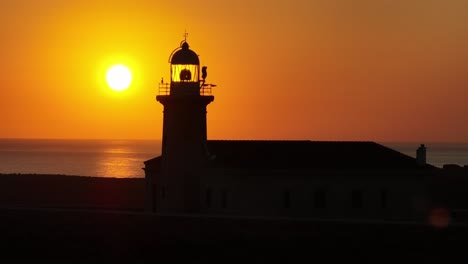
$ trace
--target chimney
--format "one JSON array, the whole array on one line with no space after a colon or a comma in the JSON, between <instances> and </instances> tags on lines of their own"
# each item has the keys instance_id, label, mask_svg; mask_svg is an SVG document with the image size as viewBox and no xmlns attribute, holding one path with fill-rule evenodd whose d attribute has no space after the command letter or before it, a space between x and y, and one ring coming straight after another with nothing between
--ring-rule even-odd
<instances>
[{"instance_id":1,"label":"chimney","mask_svg":"<svg viewBox=\"0 0 468 264\"><path fill-rule=\"evenodd\" d=\"M426 164L426 148L424 144L421 144L419 148L417 149L416 154L416 160L419 166L420 164L421 166Z\"/></svg>"}]
</instances>

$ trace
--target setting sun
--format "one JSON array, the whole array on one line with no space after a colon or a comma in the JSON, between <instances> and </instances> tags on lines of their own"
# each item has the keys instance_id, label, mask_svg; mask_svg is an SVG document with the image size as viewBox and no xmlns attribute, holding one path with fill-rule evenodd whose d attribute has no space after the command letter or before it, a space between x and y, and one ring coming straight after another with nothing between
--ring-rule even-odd
<instances>
[{"instance_id":1,"label":"setting sun","mask_svg":"<svg viewBox=\"0 0 468 264\"><path fill-rule=\"evenodd\" d=\"M132 75L130 71L126 66L122 65L117 65L113 66L107 71L106 78L109 87L116 91L122 91L128 88L131 83L132 79Z\"/></svg>"}]
</instances>

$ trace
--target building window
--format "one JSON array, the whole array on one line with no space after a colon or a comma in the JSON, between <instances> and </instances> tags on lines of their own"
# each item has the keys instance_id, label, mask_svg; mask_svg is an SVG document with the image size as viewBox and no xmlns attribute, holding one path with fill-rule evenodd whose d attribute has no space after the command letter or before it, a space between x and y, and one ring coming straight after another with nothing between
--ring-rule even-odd
<instances>
[{"instance_id":1,"label":"building window","mask_svg":"<svg viewBox=\"0 0 468 264\"><path fill-rule=\"evenodd\" d=\"M283 194L283 206L285 209L289 209L291 206L291 195L289 191L284 191Z\"/></svg>"},{"instance_id":2,"label":"building window","mask_svg":"<svg viewBox=\"0 0 468 264\"><path fill-rule=\"evenodd\" d=\"M314 207L320 209L324 209L326 206L326 192L323 190L316 190L314 194Z\"/></svg>"},{"instance_id":3,"label":"building window","mask_svg":"<svg viewBox=\"0 0 468 264\"><path fill-rule=\"evenodd\" d=\"M212 201L212 191L211 189L207 189L206 192L205 199L206 205L208 208L211 207Z\"/></svg>"},{"instance_id":4,"label":"building window","mask_svg":"<svg viewBox=\"0 0 468 264\"><path fill-rule=\"evenodd\" d=\"M388 191L386 189L382 189L380 193L381 208L385 209L386 208L388 207Z\"/></svg>"},{"instance_id":5,"label":"building window","mask_svg":"<svg viewBox=\"0 0 468 264\"><path fill-rule=\"evenodd\" d=\"M354 208L358 209L363 207L363 194L361 190L353 190L351 194L352 206Z\"/></svg>"},{"instance_id":6,"label":"building window","mask_svg":"<svg viewBox=\"0 0 468 264\"><path fill-rule=\"evenodd\" d=\"M223 190L221 193L221 206L223 209L227 208L227 194L226 190Z\"/></svg>"}]
</instances>

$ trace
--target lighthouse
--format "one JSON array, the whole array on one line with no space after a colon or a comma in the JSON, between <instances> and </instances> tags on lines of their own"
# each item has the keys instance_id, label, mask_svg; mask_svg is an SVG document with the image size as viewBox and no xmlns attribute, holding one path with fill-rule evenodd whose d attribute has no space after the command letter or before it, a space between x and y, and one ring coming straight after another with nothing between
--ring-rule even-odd
<instances>
[{"instance_id":1,"label":"lighthouse","mask_svg":"<svg viewBox=\"0 0 468 264\"><path fill-rule=\"evenodd\" d=\"M199 56L192 50L185 39L171 54L169 59L170 67L170 83L161 82L159 86L159 93L156 97L157 101L163 105L163 119L162 150L156 167L148 163L145 168L145 175L147 188L146 203L147 210L162 213L195 213L199 211L200 183L200 175L204 165L209 160L209 154L207 146L207 134L206 107L215 99L210 90L213 85L204 83L207 75L206 67L200 68Z\"/></svg>"},{"instance_id":2,"label":"lighthouse","mask_svg":"<svg viewBox=\"0 0 468 264\"><path fill-rule=\"evenodd\" d=\"M161 81L157 101L163 105L163 131L161 156L145 161L146 211L162 214L237 216L279 218L300 218L347 219L371 221L375 220L404 219L414 221L427 221L427 208L413 206L415 201L426 199L428 184L438 172L437 168L424 162L425 148L421 146L417 159L374 142L289 140L207 140L207 106L215 99L210 90L214 85L206 83L206 67L200 67L199 56L192 50L185 39L170 55L170 82Z\"/></svg>"}]
</instances>

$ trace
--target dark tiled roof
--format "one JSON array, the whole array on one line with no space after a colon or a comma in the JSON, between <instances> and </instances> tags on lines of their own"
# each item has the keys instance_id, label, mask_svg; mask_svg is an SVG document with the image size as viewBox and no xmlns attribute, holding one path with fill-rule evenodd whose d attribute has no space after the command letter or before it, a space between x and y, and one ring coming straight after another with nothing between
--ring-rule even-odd
<instances>
[{"instance_id":1,"label":"dark tiled roof","mask_svg":"<svg viewBox=\"0 0 468 264\"><path fill-rule=\"evenodd\" d=\"M286 141L264 140L208 140L208 148L212 157L209 163L211 167L222 168L283 169L396 169L407 169L436 168L430 165L422 166L417 165L416 159L384 146L373 142L319 141ZM160 156L145 162L148 165L154 165L160 162Z\"/></svg>"},{"instance_id":2,"label":"dark tiled roof","mask_svg":"<svg viewBox=\"0 0 468 264\"><path fill-rule=\"evenodd\" d=\"M416 159L374 142L338 142L316 141L261 141L263 140L241 141L209 140L208 147L210 154L215 155L210 164L214 167L237 168L270 168L281 169L302 168L325 169L402 169L422 168L417 164ZM428 168L433 167L429 165L424 167Z\"/></svg>"}]
</instances>

